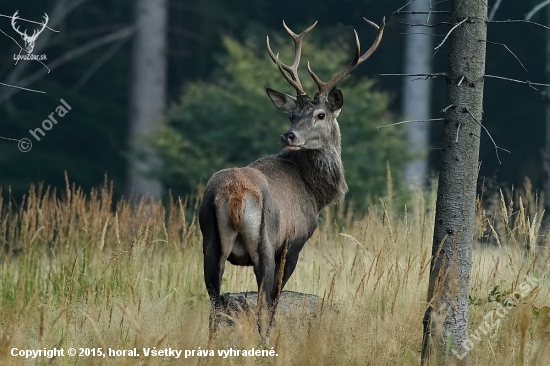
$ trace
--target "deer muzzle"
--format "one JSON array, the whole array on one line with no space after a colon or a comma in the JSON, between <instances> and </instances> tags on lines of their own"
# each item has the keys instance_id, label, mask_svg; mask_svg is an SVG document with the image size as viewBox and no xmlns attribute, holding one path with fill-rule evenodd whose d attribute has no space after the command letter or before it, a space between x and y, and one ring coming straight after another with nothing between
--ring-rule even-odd
<instances>
[{"instance_id":1,"label":"deer muzzle","mask_svg":"<svg viewBox=\"0 0 550 366\"><path fill-rule=\"evenodd\" d=\"M281 135L281 142L284 147L286 151L299 150L304 144L304 143L297 133L291 130Z\"/></svg>"}]
</instances>

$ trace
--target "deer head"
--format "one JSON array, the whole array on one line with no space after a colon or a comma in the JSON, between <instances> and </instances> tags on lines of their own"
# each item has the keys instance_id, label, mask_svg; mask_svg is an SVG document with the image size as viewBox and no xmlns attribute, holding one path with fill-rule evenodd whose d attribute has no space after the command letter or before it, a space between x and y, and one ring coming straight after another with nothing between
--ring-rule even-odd
<instances>
[{"instance_id":1,"label":"deer head","mask_svg":"<svg viewBox=\"0 0 550 366\"><path fill-rule=\"evenodd\" d=\"M286 151L305 150L320 150L331 146L336 148L340 153L340 132L336 120L343 105L343 96L341 91L335 86L341 81L359 65L371 56L377 48L382 38L385 22L385 17L380 26L364 18L365 21L377 29L378 33L373 45L361 56L360 51L360 43L355 29L356 52L353 61L345 68L327 82L322 82L312 70L308 61L308 71L319 88L313 99L309 97L302 87L298 74L298 67L300 62L302 41L305 35L314 28L317 22L298 35L293 32L282 22L285 29L295 42L295 59L291 66L283 64L273 52L267 39L267 49L270 56L279 69L285 79L295 88L297 96L293 97L268 88L267 93L271 100L278 109L290 115L290 119L292 123L291 129L281 136L281 141Z\"/></svg>"},{"instance_id":2,"label":"deer head","mask_svg":"<svg viewBox=\"0 0 550 366\"><path fill-rule=\"evenodd\" d=\"M48 22L49 18L46 12L44 16L44 21L40 30L34 30L32 36L27 36L27 29L23 32L19 31L19 26L16 26L16 19L22 19L18 17L18 11L16 11L12 17L11 23L13 28L17 33L21 35L25 45L25 51L30 54L33 52L36 40L38 36L42 33L46 26Z\"/></svg>"}]
</instances>

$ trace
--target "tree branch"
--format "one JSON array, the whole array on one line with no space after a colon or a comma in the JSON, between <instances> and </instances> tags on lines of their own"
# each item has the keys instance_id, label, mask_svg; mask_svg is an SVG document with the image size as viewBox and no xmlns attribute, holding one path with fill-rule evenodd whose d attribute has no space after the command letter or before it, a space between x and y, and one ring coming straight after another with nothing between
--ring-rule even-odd
<instances>
[{"instance_id":1,"label":"tree branch","mask_svg":"<svg viewBox=\"0 0 550 366\"><path fill-rule=\"evenodd\" d=\"M44 23L40 22L33 21L17 16L17 20L19 20L23 21L40 25L44 25L42 24ZM53 32L57 32L58 33L60 31L50 28L46 23L45 28ZM0 14L0 17L3 17L11 19L13 18L13 16L3 15L5 14Z\"/></svg>"},{"instance_id":2,"label":"tree branch","mask_svg":"<svg viewBox=\"0 0 550 366\"><path fill-rule=\"evenodd\" d=\"M405 8L413 2L416 0L412 0L410 1L406 4L400 8L396 11L391 14L399 14L401 10Z\"/></svg>"},{"instance_id":3,"label":"tree branch","mask_svg":"<svg viewBox=\"0 0 550 366\"><path fill-rule=\"evenodd\" d=\"M444 118L436 118L436 119L416 120L412 120L402 121L386 125L376 127L377 131L380 133L379 129L382 128L390 127L402 124L411 123L433 122L438 121L443 121L446 119Z\"/></svg>"},{"instance_id":4,"label":"tree branch","mask_svg":"<svg viewBox=\"0 0 550 366\"><path fill-rule=\"evenodd\" d=\"M437 46L434 49L434 51L437 51L442 46L453 31L458 27L470 19L468 17L464 19L451 28L444 38L442 42Z\"/></svg>"},{"instance_id":5,"label":"tree branch","mask_svg":"<svg viewBox=\"0 0 550 366\"><path fill-rule=\"evenodd\" d=\"M442 76L446 78L447 74L443 72L439 73L430 73L410 74L375 74L372 76L390 76L409 77L424 77L428 79L429 78L434 78Z\"/></svg>"},{"instance_id":6,"label":"tree branch","mask_svg":"<svg viewBox=\"0 0 550 366\"><path fill-rule=\"evenodd\" d=\"M12 88L19 89L23 90L28 91L39 93L46 94L46 92L32 89L29 89L24 87L12 85L0 82L0 86L1 85Z\"/></svg>"},{"instance_id":7,"label":"tree branch","mask_svg":"<svg viewBox=\"0 0 550 366\"><path fill-rule=\"evenodd\" d=\"M133 34L134 28L130 26L118 31L99 38L70 51L50 64L50 69L53 70L71 60L105 44L129 37ZM43 69L32 74L26 78L19 81L18 84L25 86L30 84L40 79L45 73ZM17 91L10 89L0 95L0 104L15 94Z\"/></svg>"},{"instance_id":8,"label":"tree branch","mask_svg":"<svg viewBox=\"0 0 550 366\"><path fill-rule=\"evenodd\" d=\"M534 25L550 30L550 27L531 21L525 20L507 19L509 20L497 21L491 21L487 20L486 23L526 23Z\"/></svg>"},{"instance_id":9,"label":"tree branch","mask_svg":"<svg viewBox=\"0 0 550 366\"><path fill-rule=\"evenodd\" d=\"M448 11L396 11L392 13L392 15L397 14L410 14L414 15L437 14L450 14L450 12Z\"/></svg>"},{"instance_id":10,"label":"tree branch","mask_svg":"<svg viewBox=\"0 0 550 366\"><path fill-rule=\"evenodd\" d=\"M528 71L524 65L516 55L508 48L506 44L493 42L484 40L480 40L478 41L483 42L496 45L500 45L507 49L520 64L525 71Z\"/></svg>"},{"instance_id":11,"label":"tree branch","mask_svg":"<svg viewBox=\"0 0 550 366\"><path fill-rule=\"evenodd\" d=\"M486 127L475 118L475 117L468 108L463 108L462 110L463 112L467 112L478 125L483 128L493 143L495 148L495 152L497 157L497 159L500 165L502 164L500 158L498 154L498 150L502 150L506 152L510 153L510 151L506 149L502 148L498 146ZM457 135L457 139L458 141L458 137Z\"/></svg>"},{"instance_id":12,"label":"tree branch","mask_svg":"<svg viewBox=\"0 0 550 366\"><path fill-rule=\"evenodd\" d=\"M422 26L431 28L434 27L442 25L450 25L450 23L448 22L441 22L433 24L427 24L419 23L421 24L416 23L412 23L400 22L400 24L402 24L410 26Z\"/></svg>"},{"instance_id":13,"label":"tree branch","mask_svg":"<svg viewBox=\"0 0 550 366\"><path fill-rule=\"evenodd\" d=\"M519 83L527 85L532 88L538 91L539 90L533 86L535 86L550 87L550 85L549 84L535 83L528 81L524 81L503 77L500 76L488 75L487 74L483 76L486 78L491 78Z\"/></svg>"},{"instance_id":14,"label":"tree branch","mask_svg":"<svg viewBox=\"0 0 550 366\"><path fill-rule=\"evenodd\" d=\"M550 0L546 0L540 3L536 6L526 15L525 20L529 20L539 11L545 7L550 4Z\"/></svg>"},{"instance_id":15,"label":"tree branch","mask_svg":"<svg viewBox=\"0 0 550 366\"><path fill-rule=\"evenodd\" d=\"M496 12L500 6L502 2L502 0L496 0L495 4L494 4L488 17L489 22L490 21L493 20L496 13Z\"/></svg>"}]
</instances>

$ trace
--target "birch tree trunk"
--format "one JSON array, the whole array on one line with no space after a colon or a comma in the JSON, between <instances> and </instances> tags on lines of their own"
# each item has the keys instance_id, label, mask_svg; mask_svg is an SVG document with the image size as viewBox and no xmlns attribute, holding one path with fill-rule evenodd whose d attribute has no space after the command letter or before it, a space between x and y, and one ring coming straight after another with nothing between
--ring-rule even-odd
<instances>
[{"instance_id":1,"label":"birch tree trunk","mask_svg":"<svg viewBox=\"0 0 550 366\"><path fill-rule=\"evenodd\" d=\"M166 48L167 38L167 20L168 0L136 0L135 24L136 28L132 59L132 82L130 96L130 137L129 146L131 151L128 172L128 193L138 197L145 195L157 198L161 196L162 190L161 183L147 175L159 168L160 162L151 149L144 143L144 137L151 135L158 127L162 119L166 101L166 84L167 62Z\"/></svg>"},{"instance_id":2,"label":"birch tree trunk","mask_svg":"<svg viewBox=\"0 0 550 366\"><path fill-rule=\"evenodd\" d=\"M467 336L468 302L474 234L475 206L482 114L487 30L486 26L487 8L486 2L477 0L452 0L450 26L454 28L447 40L449 44L449 62L447 76L447 101L446 116L441 144L442 152L437 197L431 267L427 300L429 304L424 317L424 332L422 354L422 364L444 365L451 361L448 357L456 357L455 361L465 362L468 352L474 346Z\"/></svg>"},{"instance_id":3,"label":"birch tree trunk","mask_svg":"<svg viewBox=\"0 0 550 366\"><path fill-rule=\"evenodd\" d=\"M418 157L405 166L405 177L410 187L421 188L425 185L428 171L429 123L411 123L406 125L407 141L410 153ZM433 49L432 44L432 28L428 27L422 28L422 35L413 29L416 27L409 27L410 31L405 35L404 74L431 74ZM405 120L425 120L430 118L431 94L431 79L413 81L414 77L405 77L403 81L402 98L402 112ZM416 0L407 7L408 12L424 12L430 9L429 0ZM426 22L427 15L415 14L408 14L406 22L412 24L418 24Z\"/></svg>"}]
</instances>

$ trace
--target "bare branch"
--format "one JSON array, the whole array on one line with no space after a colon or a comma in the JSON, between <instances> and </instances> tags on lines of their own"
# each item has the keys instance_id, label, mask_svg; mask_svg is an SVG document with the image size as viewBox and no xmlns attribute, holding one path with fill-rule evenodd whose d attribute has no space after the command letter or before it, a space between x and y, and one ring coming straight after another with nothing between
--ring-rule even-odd
<instances>
[{"instance_id":1,"label":"bare branch","mask_svg":"<svg viewBox=\"0 0 550 366\"><path fill-rule=\"evenodd\" d=\"M451 104L450 105L441 110L440 113L446 113L449 109L454 108L455 108L455 105Z\"/></svg>"},{"instance_id":2,"label":"bare branch","mask_svg":"<svg viewBox=\"0 0 550 366\"><path fill-rule=\"evenodd\" d=\"M401 10L405 8L409 5L415 1L416 0L412 0L410 1L406 4L393 13L391 14L399 14Z\"/></svg>"},{"instance_id":3,"label":"bare branch","mask_svg":"<svg viewBox=\"0 0 550 366\"><path fill-rule=\"evenodd\" d=\"M496 0L495 4L494 4L488 17L489 22L490 21L493 20L496 13L496 12L500 6L502 2L502 0Z\"/></svg>"},{"instance_id":4,"label":"bare branch","mask_svg":"<svg viewBox=\"0 0 550 366\"><path fill-rule=\"evenodd\" d=\"M50 27L55 28L60 25L69 14L75 9L88 0L57 0L54 7L50 12L51 17L48 23ZM20 85L24 87L31 85L22 83L21 82L22 76L25 72L32 64L31 62L25 62L19 64L7 77L6 82L13 85ZM48 44L54 33L52 32L47 32L40 37L41 41L35 48L35 53L39 54L44 47ZM0 93L0 99L7 95L10 96L19 91L13 89L9 89ZM39 75L41 76L46 74L43 69L35 72L35 74L40 73ZM46 66L43 62L42 66Z\"/></svg>"},{"instance_id":5,"label":"bare branch","mask_svg":"<svg viewBox=\"0 0 550 366\"><path fill-rule=\"evenodd\" d=\"M510 151L506 149L499 147L496 143L492 136L484 125L478 121L468 108L463 108L462 112L467 112L478 125L483 128L493 143L495 148L495 151L499 164L502 164L500 158L498 154L498 150L501 150L510 153Z\"/></svg>"},{"instance_id":6,"label":"bare branch","mask_svg":"<svg viewBox=\"0 0 550 366\"><path fill-rule=\"evenodd\" d=\"M550 27L532 21L524 20L517 20L507 19L509 20L497 21L491 21L487 20L486 23L526 23L534 25L550 30Z\"/></svg>"},{"instance_id":7,"label":"bare branch","mask_svg":"<svg viewBox=\"0 0 550 366\"><path fill-rule=\"evenodd\" d=\"M441 22L433 24L429 24L419 23L421 24L416 23L412 23L400 22L400 24L402 24L410 26L419 26L428 27L430 28L442 25L450 25L450 23L448 22Z\"/></svg>"},{"instance_id":8,"label":"bare branch","mask_svg":"<svg viewBox=\"0 0 550 366\"><path fill-rule=\"evenodd\" d=\"M531 10L526 16L525 20L529 20L539 11L546 6L550 4L550 0L546 0L540 3Z\"/></svg>"},{"instance_id":9,"label":"bare branch","mask_svg":"<svg viewBox=\"0 0 550 366\"><path fill-rule=\"evenodd\" d=\"M22 140L17 139L9 138L1 136L0 135L0 139L11 141L18 142Z\"/></svg>"},{"instance_id":10,"label":"bare branch","mask_svg":"<svg viewBox=\"0 0 550 366\"><path fill-rule=\"evenodd\" d=\"M117 53L120 48L130 39L128 38L123 38L115 43L100 57L85 71L79 80L71 89L73 92L77 92L81 87L85 85L88 80L92 77L95 72Z\"/></svg>"},{"instance_id":11,"label":"bare branch","mask_svg":"<svg viewBox=\"0 0 550 366\"><path fill-rule=\"evenodd\" d=\"M55 60L50 64L50 68L53 70L71 60L101 46L123 39L130 37L134 31L133 27L129 26L112 33L91 41L91 42L85 44L68 52L59 58ZM35 72L26 78L18 81L18 84L23 85L28 85L40 79L45 73L43 69ZM0 94L0 104L17 92L12 90Z\"/></svg>"},{"instance_id":12,"label":"bare branch","mask_svg":"<svg viewBox=\"0 0 550 366\"><path fill-rule=\"evenodd\" d=\"M41 22L32 21L30 20L18 17L17 16L17 20L19 20L23 21L40 25L44 25L45 28L53 32L59 33L58 32L60 31L51 28L45 24ZM5 14L0 14L0 17L10 18L10 19L14 16L3 15Z\"/></svg>"},{"instance_id":13,"label":"bare branch","mask_svg":"<svg viewBox=\"0 0 550 366\"><path fill-rule=\"evenodd\" d=\"M506 44L493 42L484 40L480 40L478 41L483 42L491 44L498 45L502 46L507 49L520 64L525 71L528 71L524 65L516 55L508 48Z\"/></svg>"},{"instance_id":14,"label":"bare branch","mask_svg":"<svg viewBox=\"0 0 550 366\"><path fill-rule=\"evenodd\" d=\"M404 32L399 34L403 35L414 34L420 35L424 35L436 37L443 37L446 35L440 34L427 33L419 32Z\"/></svg>"},{"instance_id":15,"label":"bare branch","mask_svg":"<svg viewBox=\"0 0 550 366\"><path fill-rule=\"evenodd\" d=\"M533 86L535 86L550 87L550 85L549 84L535 83L528 81L524 81L503 77L500 76L488 75L487 74L483 76L486 78L492 78L497 79L514 82L524 84L538 91L539 90Z\"/></svg>"},{"instance_id":16,"label":"bare branch","mask_svg":"<svg viewBox=\"0 0 550 366\"><path fill-rule=\"evenodd\" d=\"M448 11L397 11L392 13L393 14L410 14L414 15L437 14L450 14L450 12Z\"/></svg>"},{"instance_id":17,"label":"bare branch","mask_svg":"<svg viewBox=\"0 0 550 366\"><path fill-rule=\"evenodd\" d=\"M1 85L12 88L19 89L27 91L31 91L32 92L46 94L46 92L32 89L29 89L24 87L16 86L8 84L7 84L0 82L0 86Z\"/></svg>"},{"instance_id":18,"label":"bare branch","mask_svg":"<svg viewBox=\"0 0 550 366\"><path fill-rule=\"evenodd\" d=\"M433 122L438 121L443 121L446 119L444 118L436 118L436 119L416 120L414 120L402 121L386 125L376 127L378 132L380 133L379 129L382 128L390 127L402 124L411 123Z\"/></svg>"},{"instance_id":19,"label":"bare branch","mask_svg":"<svg viewBox=\"0 0 550 366\"><path fill-rule=\"evenodd\" d=\"M390 76L409 77L417 77L434 78L442 76L442 77L446 77L447 75L446 73L442 72L441 73L415 74L375 74L372 76Z\"/></svg>"},{"instance_id":20,"label":"bare branch","mask_svg":"<svg viewBox=\"0 0 550 366\"><path fill-rule=\"evenodd\" d=\"M434 49L434 51L437 51L442 46L453 31L458 27L470 19L468 17L464 19L451 28L444 38L442 42L437 46Z\"/></svg>"}]
</instances>

